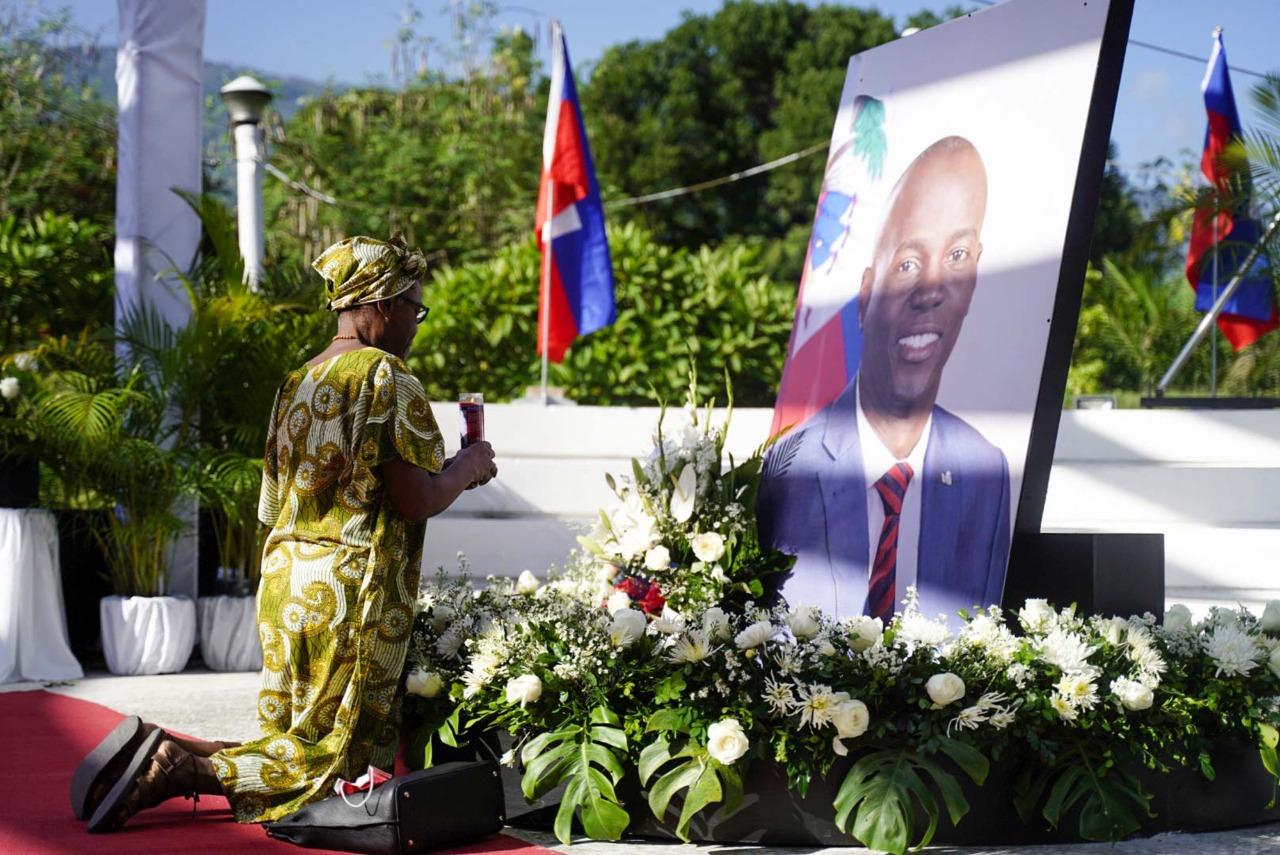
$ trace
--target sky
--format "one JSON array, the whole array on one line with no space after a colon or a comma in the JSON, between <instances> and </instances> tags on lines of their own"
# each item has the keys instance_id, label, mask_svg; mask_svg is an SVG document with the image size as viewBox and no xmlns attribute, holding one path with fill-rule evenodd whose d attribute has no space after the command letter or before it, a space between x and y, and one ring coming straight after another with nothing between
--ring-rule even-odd
<instances>
[{"instance_id":1,"label":"sky","mask_svg":"<svg viewBox=\"0 0 1280 855\"><path fill-rule=\"evenodd\" d=\"M1202 146L1206 118L1199 90L1214 26L1222 26L1230 65L1257 72L1280 72L1280 0L1137 0L1130 38L1205 58L1196 62L1129 45L1112 135L1118 146L1117 162L1130 174L1140 165L1163 156L1179 164ZM405 2L398 0L207 0L205 59L249 66L281 75L297 75L321 81L361 83L390 75L389 45L399 25ZM683 12L708 13L720 8L721 0L521 0L513 6L498 1L497 23L545 31L548 17L562 20L575 66L583 75L609 46L635 39L655 39L680 22ZM114 43L117 4L112 0L38 0L45 8L69 8L76 25L99 34L104 43ZM448 0L418 0L419 31L445 44L451 36ZM940 10L951 3L928 0L878 0L850 5L872 6L900 22L920 9ZM1258 79L1236 70L1232 78L1246 131L1254 124L1248 93ZM545 35L538 44L546 52Z\"/></svg>"}]
</instances>

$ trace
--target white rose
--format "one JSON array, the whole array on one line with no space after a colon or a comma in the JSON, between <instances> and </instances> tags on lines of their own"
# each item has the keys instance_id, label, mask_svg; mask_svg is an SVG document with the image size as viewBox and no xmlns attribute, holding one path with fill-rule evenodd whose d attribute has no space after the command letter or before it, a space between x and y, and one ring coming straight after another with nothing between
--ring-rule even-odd
<instances>
[{"instance_id":1,"label":"white rose","mask_svg":"<svg viewBox=\"0 0 1280 855\"><path fill-rule=\"evenodd\" d=\"M1056 617L1056 612L1046 599L1032 598L1026 601L1024 606L1018 613L1019 619L1024 628L1030 631L1038 631L1047 628Z\"/></svg>"},{"instance_id":2,"label":"white rose","mask_svg":"<svg viewBox=\"0 0 1280 855\"><path fill-rule=\"evenodd\" d=\"M695 535L690 541L693 552L698 559L704 562L716 562L724 555L725 549L724 539L720 534L713 532L708 532Z\"/></svg>"},{"instance_id":3,"label":"white rose","mask_svg":"<svg viewBox=\"0 0 1280 855\"><path fill-rule=\"evenodd\" d=\"M1272 651L1268 659L1268 667L1276 677L1280 677L1280 647L1278 647Z\"/></svg>"},{"instance_id":4,"label":"white rose","mask_svg":"<svg viewBox=\"0 0 1280 855\"><path fill-rule=\"evenodd\" d=\"M926 691L933 702L935 709L944 707L960 699L964 696L966 689L965 685L961 678L949 671L931 676L925 685Z\"/></svg>"},{"instance_id":5,"label":"white rose","mask_svg":"<svg viewBox=\"0 0 1280 855\"><path fill-rule=\"evenodd\" d=\"M543 685L539 677L531 674L527 674L514 678L508 682L505 688L505 697L508 704L518 703L522 708L529 704L537 701L541 696Z\"/></svg>"},{"instance_id":6,"label":"white rose","mask_svg":"<svg viewBox=\"0 0 1280 855\"><path fill-rule=\"evenodd\" d=\"M1132 711L1139 711L1149 709L1153 704L1153 691L1148 687L1137 681L1125 678L1120 678L1112 682L1111 690L1120 700L1125 709Z\"/></svg>"},{"instance_id":7,"label":"white rose","mask_svg":"<svg viewBox=\"0 0 1280 855\"><path fill-rule=\"evenodd\" d=\"M750 625L735 637L735 644L741 650L748 650L762 645L773 638L777 630L770 621L759 621Z\"/></svg>"},{"instance_id":8,"label":"white rose","mask_svg":"<svg viewBox=\"0 0 1280 855\"><path fill-rule=\"evenodd\" d=\"M1191 629L1193 621L1190 610L1184 604L1175 604L1168 609L1165 615L1163 625L1166 630L1171 631L1179 631Z\"/></svg>"},{"instance_id":9,"label":"white rose","mask_svg":"<svg viewBox=\"0 0 1280 855\"><path fill-rule=\"evenodd\" d=\"M647 625L647 618L643 613L637 610L628 608L615 611L609 628L610 639L616 647L627 647L643 635Z\"/></svg>"},{"instance_id":10,"label":"white rose","mask_svg":"<svg viewBox=\"0 0 1280 855\"><path fill-rule=\"evenodd\" d=\"M683 469L673 490L670 503L670 510L672 518L677 522L683 523L688 521L692 516L696 502L697 472L694 464L688 463Z\"/></svg>"},{"instance_id":11,"label":"white rose","mask_svg":"<svg viewBox=\"0 0 1280 855\"><path fill-rule=\"evenodd\" d=\"M624 591L614 590L608 597L606 608L609 613L612 614L622 610L628 610L631 606L631 599Z\"/></svg>"},{"instance_id":12,"label":"white rose","mask_svg":"<svg viewBox=\"0 0 1280 855\"><path fill-rule=\"evenodd\" d=\"M436 698L443 687L443 680L437 672L429 672L421 668L415 668L406 679L406 693L426 698Z\"/></svg>"},{"instance_id":13,"label":"white rose","mask_svg":"<svg viewBox=\"0 0 1280 855\"><path fill-rule=\"evenodd\" d=\"M862 701L855 699L848 699L840 702L836 707L832 715L832 721L837 731L839 738L855 738L865 733L869 725L869 712L867 707Z\"/></svg>"},{"instance_id":14,"label":"white rose","mask_svg":"<svg viewBox=\"0 0 1280 855\"><path fill-rule=\"evenodd\" d=\"M816 617L816 609L809 607L803 607L789 613L786 618L788 626L795 637L800 640L807 640L816 636L819 630L819 626Z\"/></svg>"},{"instance_id":15,"label":"white rose","mask_svg":"<svg viewBox=\"0 0 1280 855\"><path fill-rule=\"evenodd\" d=\"M849 632L850 644L854 651L860 653L874 646L881 641L883 634L883 623L881 619L867 616L858 616L851 621Z\"/></svg>"},{"instance_id":16,"label":"white rose","mask_svg":"<svg viewBox=\"0 0 1280 855\"><path fill-rule=\"evenodd\" d=\"M703 631L710 637L720 640L725 640L728 636L730 625L729 619L723 610L718 607L712 607L703 614Z\"/></svg>"},{"instance_id":17,"label":"white rose","mask_svg":"<svg viewBox=\"0 0 1280 855\"><path fill-rule=\"evenodd\" d=\"M437 632L443 631L455 616L456 612L451 606L442 604L432 607L430 615L430 622L433 630Z\"/></svg>"},{"instance_id":18,"label":"white rose","mask_svg":"<svg viewBox=\"0 0 1280 855\"><path fill-rule=\"evenodd\" d=\"M0 380L0 394L4 399L11 400L18 397L20 390L20 384L18 378L11 376L7 376Z\"/></svg>"},{"instance_id":19,"label":"white rose","mask_svg":"<svg viewBox=\"0 0 1280 855\"><path fill-rule=\"evenodd\" d=\"M644 564L648 570L657 572L668 569L670 562L670 554L668 548L662 545L657 545L648 550L645 555Z\"/></svg>"},{"instance_id":20,"label":"white rose","mask_svg":"<svg viewBox=\"0 0 1280 855\"><path fill-rule=\"evenodd\" d=\"M711 725L708 729L708 753L721 764L729 765L735 762L745 754L749 747L749 742L739 722L735 719L725 719Z\"/></svg>"},{"instance_id":21,"label":"white rose","mask_svg":"<svg viewBox=\"0 0 1280 855\"><path fill-rule=\"evenodd\" d=\"M518 578L515 587L515 593L523 595L529 595L537 591L540 586L538 579L528 570L523 570Z\"/></svg>"},{"instance_id":22,"label":"white rose","mask_svg":"<svg viewBox=\"0 0 1280 855\"><path fill-rule=\"evenodd\" d=\"M1272 600L1267 603L1261 617L1261 627L1263 631L1272 634L1280 633L1280 601Z\"/></svg>"}]
</instances>

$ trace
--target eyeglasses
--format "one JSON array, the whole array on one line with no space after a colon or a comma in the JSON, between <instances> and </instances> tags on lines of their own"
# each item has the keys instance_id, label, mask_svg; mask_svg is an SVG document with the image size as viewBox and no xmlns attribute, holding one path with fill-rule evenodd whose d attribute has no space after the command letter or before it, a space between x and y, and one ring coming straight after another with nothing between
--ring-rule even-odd
<instances>
[{"instance_id":1,"label":"eyeglasses","mask_svg":"<svg viewBox=\"0 0 1280 855\"><path fill-rule=\"evenodd\" d=\"M421 324L425 320L429 313L430 309L424 305L404 295L397 295L397 299L401 300L409 304L415 308L415 320L417 324Z\"/></svg>"}]
</instances>

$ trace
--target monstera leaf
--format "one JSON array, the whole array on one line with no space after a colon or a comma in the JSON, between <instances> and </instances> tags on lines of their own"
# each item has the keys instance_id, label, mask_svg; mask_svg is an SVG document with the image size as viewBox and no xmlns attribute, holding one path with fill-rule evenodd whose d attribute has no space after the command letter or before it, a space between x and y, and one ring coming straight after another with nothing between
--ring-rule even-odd
<instances>
[{"instance_id":1,"label":"monstera leaf","mask_svg":"<svg viewBox=\"0 0 1280 855\"><path fill-rule=\"evenodd\" d=\"M568 782L554 822L554 832L565 845L571 842L573 817L577 811L587 837L599 840L618 840L627 827L630 818L617 797L616 788L623 776L622 759L626 757L627 741L619 718L605 707L596 707L586 724L572 724L534 738L524 749L521 756L525 766L521 789L530 801L540 798L563 782Z\"/></svg>"}]
</instances>

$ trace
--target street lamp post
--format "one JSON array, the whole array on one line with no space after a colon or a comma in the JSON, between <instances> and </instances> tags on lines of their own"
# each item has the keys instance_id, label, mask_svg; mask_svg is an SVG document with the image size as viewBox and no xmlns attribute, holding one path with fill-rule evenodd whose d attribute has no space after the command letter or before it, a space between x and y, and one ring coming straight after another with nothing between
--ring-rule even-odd
<instances>
[{"instance_id":1,"label":"street lamp post","mask_svg":"<svg viewBox=\"0 0 1280 855\"><path fill-rule=\"evenodd\" d=\"M259 125L264 109L273 97L266 87L251 76L243 75L223 86L219 92L233 124L237 171L237 199L239 248L244 262L244 276L251 286L255 288L261 277L264 248L261 186L262 177Z\"/></svg>"}]
</instances>

